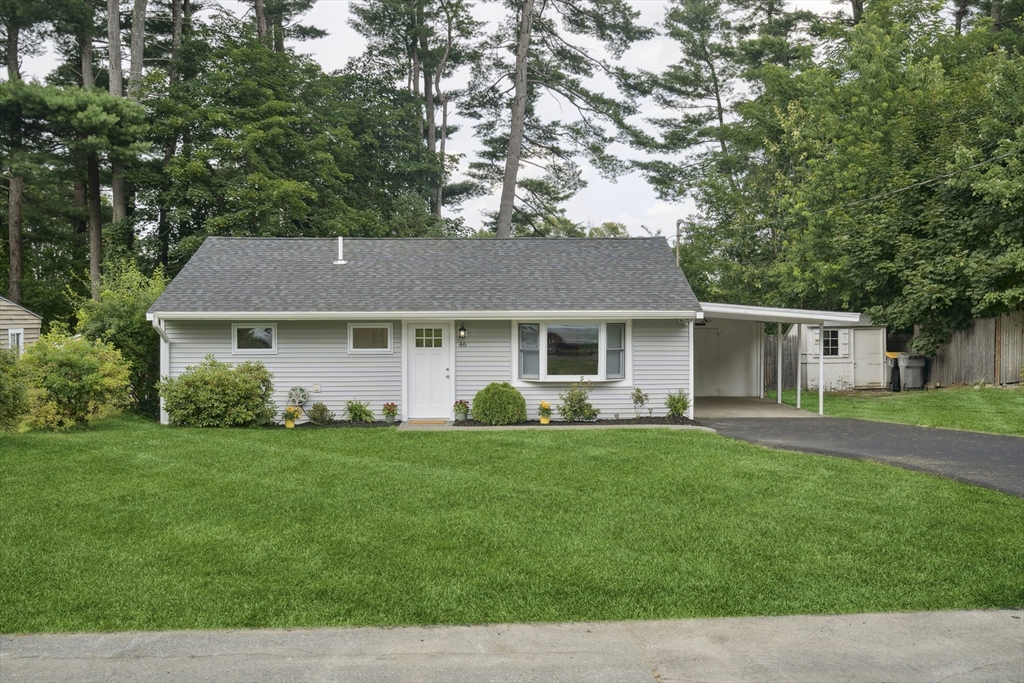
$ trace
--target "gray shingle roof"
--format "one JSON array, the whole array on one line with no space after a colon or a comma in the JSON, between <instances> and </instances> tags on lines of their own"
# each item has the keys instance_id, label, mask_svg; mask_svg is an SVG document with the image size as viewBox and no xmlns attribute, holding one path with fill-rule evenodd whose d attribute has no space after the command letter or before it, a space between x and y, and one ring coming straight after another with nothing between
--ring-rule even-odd
<instances>
[{"instance_id":1,"label":"gray shingle roof","mask_svg":"<svg viewBox=\"0 0 1024 683\"><path fill-rule=\"evenodd\" d=\"M345 265L335 265L337 239L253 238L209 237L150 309L150 313L191 312L313 312L603 311L699 311L699 304L664 238L614 239L344 239Z\"/></svg>"}]
</instances>

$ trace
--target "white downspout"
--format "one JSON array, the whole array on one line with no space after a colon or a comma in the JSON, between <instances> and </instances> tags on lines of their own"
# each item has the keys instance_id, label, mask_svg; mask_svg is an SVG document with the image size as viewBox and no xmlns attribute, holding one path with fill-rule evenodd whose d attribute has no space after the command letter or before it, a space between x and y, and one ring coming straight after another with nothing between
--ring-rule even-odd
<instances>
[{"instance_id":1,"label":"white downspout","mask_svg":"<svg viewBox=\"0 0 1024 683\"><path fill-rule=\"evenodd\" d=\"M160 380L169 377L170 369L170 340L164 327L164 322L154 315L152 323L160 338ZM165 425L169 423L169 418L164 406L164 399L160 396L160 423Z\"/></svg>"},{"instance_id":2,"label":"white downspout","mask_svg":"<svg viewBox=\"0 0 1024 683\"><path fill-rule=\"evenodd\" d=\"M694 382L695 378L694 361L694 345L695 319L690 319L688 323L688 363L689 387L690 400L687 415L689 419L693 420L695 412L695 386Z\"/></svg>"},{"instance_id":3,"label":"white downspout","mask_svg":"<svg viewBox=\"0 0 1024 683\"><path fill-rule=\"evenodd\" d=\"M777 322L777 332L776 336L777 342L777 367L776 371L777 377L777 404L782 404L782 389L783 385L782 380L783 354L782 356L782 341L783 337L782 332L783 326L781 322Z\"/></svg>"},{"instance_id":4,"label":"white downspout","mask_svg":"<svg viewBox=\"0 0 1024 683\"><path fill-rule=\"evenodd\" d=\"M824 378L823 376L824 370L824 339L825 323L823 320L819 329L819 370L818 411L819 415L823 415Z\"/></svg>"},{"instance_id":5,"label":"white downspout","mask_svg":"<svg viewBox=\"0 0 1024 683\"><path fill-rule=\"evenodd\" d=\"M797 409L801 409L801 395L802 373L802 331L803 325L798 323L797 326L797 346L798 350L796 368L796 405Z\"/></svg>"}]
</instances>

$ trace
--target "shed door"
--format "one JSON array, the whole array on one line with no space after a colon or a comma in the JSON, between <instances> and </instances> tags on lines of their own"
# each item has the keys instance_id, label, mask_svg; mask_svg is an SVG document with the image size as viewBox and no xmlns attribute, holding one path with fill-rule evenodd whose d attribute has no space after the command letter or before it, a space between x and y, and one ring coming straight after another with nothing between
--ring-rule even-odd
<instances>
[{"instance_id":1,"label":"shed door","mask_svg":"<svg viewBox=\"0 0 1024 683\"><path fill-rule=\"evenodd\" d=\"M856 388L879 388L883 386L883 362L882 329L854 329L854 384Z\"/></svg>"}]
</instances>

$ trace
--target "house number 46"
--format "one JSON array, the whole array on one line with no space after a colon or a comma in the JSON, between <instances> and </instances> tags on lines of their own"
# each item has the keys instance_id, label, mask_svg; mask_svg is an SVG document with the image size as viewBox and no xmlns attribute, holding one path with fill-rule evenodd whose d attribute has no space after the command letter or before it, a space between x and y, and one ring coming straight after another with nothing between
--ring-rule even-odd
<instances>
[{"instance_id":1,"label":"house number 46","mask_svg":"<svg viewBox=\"0 0 1024 683\"><path fill-rule=\"evenodd\" d=\"M459 347L465 347L467 346L467 342L463 341L459 341L458 344Z\"/></svg>"}]
</instances>

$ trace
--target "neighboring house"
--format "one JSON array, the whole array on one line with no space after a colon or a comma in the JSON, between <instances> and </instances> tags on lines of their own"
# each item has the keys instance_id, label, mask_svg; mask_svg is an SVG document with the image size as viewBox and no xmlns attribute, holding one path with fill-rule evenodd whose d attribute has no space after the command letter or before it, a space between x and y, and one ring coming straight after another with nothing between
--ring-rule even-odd
<instances>
[{"instance_id":1,"label":"neighboring house","mask_svg":"<svg viewBox=\"0 0 1024 683\"><path fill-rule=\"evenodd\" d=\"M38 315L19 305L3 297L0 297L0 347L5 349L12 348L17 349L19 353L24 350L26 346L39 340L42 318Z\"/></svg>"},{"instance_id":2,"label":"neighboring house","mask_svg":"<svg viewBox=\"0 0 1024 683\"><path fill-rule=\"evenodd\" d=\"M402 419L450 418L455 399L470 400L490 382L510 382L524 394L532 418L541 399L556 404L570 383L583 376L593 384L591 400L605 418L632 416L631 390L637 385L649 394L657 415L665 415L664 396L679 389L693 395L692 330L703 312L665 239L318 239L209 237L147 313L161 336L161 375L175 377L210 353L223 361L261 360L274 375L275 401L283 409L291 386L306 388L310 402L321 401L340 414L346 400L367 401L379 417L383 402L397 402Z\"/></svg>"},{"instance_id":3,"label":"neighboring house","mask_svg":"<svg viewBox=\"0 0 1024 683\"><path fill-rule=\"evenodd\" d=\"M889 382L885 374L886 327L874 324L867 316L862 314L856 323L839 326L825 326L824 353L825 391L844 391L852 389L884 388ZM803 325L798 335L801 339L799 346L799 357L802 365L803 389L814 389L818 388L819 345L820 326ZM790 335L797 335L798 330L790 330Z\"/></svg>"}]
</instances>

